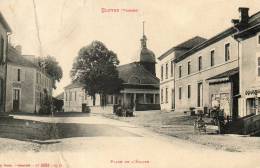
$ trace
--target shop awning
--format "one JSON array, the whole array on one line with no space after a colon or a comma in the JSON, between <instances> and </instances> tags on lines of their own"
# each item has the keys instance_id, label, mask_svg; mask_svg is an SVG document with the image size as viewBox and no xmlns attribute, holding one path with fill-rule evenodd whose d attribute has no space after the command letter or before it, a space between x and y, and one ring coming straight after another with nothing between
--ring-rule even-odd
<instances>
[{"instance_id":1,"label":"shop awning","mask_svg":"<svg viewBox=\"0 0 260 168\"><path fill-rule=\"evenodd\" d=\"M239 73L239 69L238 67L233 69L232 69L217 75L209 78L207 80L209 83L210 84L222 83L229 82L231 77L234 76L234 75Z\"/></svg>"}]
</instances>

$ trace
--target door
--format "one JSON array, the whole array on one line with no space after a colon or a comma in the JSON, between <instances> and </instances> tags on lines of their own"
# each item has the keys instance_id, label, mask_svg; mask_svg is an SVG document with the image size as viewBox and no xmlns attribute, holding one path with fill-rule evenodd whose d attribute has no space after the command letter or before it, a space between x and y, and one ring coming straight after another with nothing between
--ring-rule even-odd
<instances>
[{"instance_id":1,"label":"door","mask_svg":"<svg viewBox=\"0 0 260 168\"><path fill-rule=\"evenodd\" d=\"M18 89L14 89L13 92L13 110L14 112L18 112L20 110L19 105L20 107L20 90Z\"/></svg>"},{"instance_id":2,"label":"door","mask_svg":"<svg viewBox=\"0 0 260 168\"><path fill-rule=\"evenodd\" d=\"M172 99L172 109L175 109L175 96L174 89L172 89L172 97L171 95Z\"/></svg>"},{"instance_id":3,"label":"door","mask_svg":"<svg viewBox=\"0 0 260 168\"><path fill-rule=\"evenodd\" d=\"M202 82L200 83L198 83L198 104L197 102L198 107L202 107L203 103L203 87Z\"/></svg>"}]
</instances>

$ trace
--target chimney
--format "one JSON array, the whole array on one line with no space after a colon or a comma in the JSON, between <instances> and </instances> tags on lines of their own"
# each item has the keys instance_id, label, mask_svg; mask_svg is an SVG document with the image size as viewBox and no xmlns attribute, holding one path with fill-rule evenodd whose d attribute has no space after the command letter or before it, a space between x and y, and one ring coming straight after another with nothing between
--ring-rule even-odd
<instances>
[{"instance_id":1,"label":"chimney","mask_svg":"<svg viewBox=\"0 0 260 168\"><path fill-rule=\"evenodd\" d=\"M20 45L16 45L15 48L19 55L23 54L22 53L22 46Z\"/></svg>"},{"instance_id":2,"label":"chimney","mask_svg":"<svg viewBox=\"0 0 260 168\"><path fill-rule=\"evenodd\" d=\"M240 23L245 24L243 23L248 23L249 17L249 12L248 14L249 8L243 7L239 7L238 12L239 10L240 16Z\"/></svg>"}]
</instances>

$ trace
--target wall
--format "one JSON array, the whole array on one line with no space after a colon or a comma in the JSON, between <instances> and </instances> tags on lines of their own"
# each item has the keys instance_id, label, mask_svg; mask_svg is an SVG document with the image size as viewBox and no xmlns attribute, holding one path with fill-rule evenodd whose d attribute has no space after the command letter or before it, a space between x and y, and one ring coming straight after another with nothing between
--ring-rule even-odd
<instances>
[{"instance_id":1,"label":"wall","mask_svg":"<svg viewBox=\"0 0 260 168\"><path fill-rule=\"evenodd\" d=\"M102 107L98 105L96 106L90 106L91 113L107 113L112 114L113 112L113 105L109 105Z\"/></svg>"},{"instance_id":2,"label":"wall","mask_svg":"<svg viewBox=\"0 0 260 168\"><path fill-rule=\"evenodd\" d=\"M257 38L259 34L258 32L258 34L252 37L245 40L241 41L241 45L240 72L240 89L241 97L239 100L239 115L241 116L245 116L249 114L246 110L246 99L252 97L256 96L254 95L247 95L245 94L247 90L259 90L260 88L260 77L257 77L257 67L256 69L257 61L257 56L259 56L260 58L260 44L257 44ZM260 97L260 94L257 96Z\"/></svg>"},{"instance_id":3,"label":"wall","mask_svg":"<svg viewBox=\"0 0 260 168\"><path fill-rule=\"evenodd\" d=\"M160 80L160 97L161 109L167 111L169 111L173 109L174 107L174 96L172 96L172 91L174 94L174 72L175 68L173 63L173 76L171 73L171 62L174 58L175 52L174 52L172 53L161 60L159 62L159 67L158 65L159 71L158 71L159 73L158 77ZM168 64L168 77L166 80L166 64ZM166 101L166 88L168 88L168 101ZM161 67L163 67L163 80L161 77ZM161 99L161 93L163 90L163 99Z\"/></svg>"},{"instance_id":4,"label":"wall","mask_svg":"<svg viewBox=\"0 0 260 168\"><path fill-rule=\"evenodd\" d=\"M33 113L35 111L34 96L34 79L35 69L33 68L20 66L14 65L8 63L7 70L7 84L6 93L7 91L6 98L6 111L8 112L12 112L13 110L13 89L19 89L20 91L20 111ZM21 69L21 82L17 81L17 69Z\"/></svg>"},{"instance_id":5,"label":"wall","mask_svg":"<svg viewBox=\"0 0 260 168\"><path fill-rule=\"evenodd\" d=\"M238 67L238 46L237 41L234 40L233 37L229 36L201 50L182 60L175 65L175 85L176 109L181 110L187 110L191 107L197 107L198 95L198 83L201 82L203 83L203 106L209 106L209 85L207 79L232 69ZM230 61L225 61L224 51L225 51L224 47L226 43L230 43ZM210 62L210 52L214 49L215 51L215 65L211 67ZM202 70L198 72L198 57L202 55ZM191 97L187 99L187 86L191 84ZM188 76L187 69L188 61L192 62L191 63L191 72ZM182 76L180 79L178 71L179 66L182 66ZM182 100L179 99L179 87L182 87Z\"/></svg>"},{"instance_id":6,"label":"wall","mask_svg":"<svg viewBox=\"0 0 260 168\"><path fill-rule=\"evenodd\" d=\"M2 102L0 102L0 112L4 112L5 111L4 106L4 97L5 93L4 93L6 89L5 88L5 74L6 70L5 72L6 65L4 64L0 64L0 79L4 80L3 81L3 87L1 92L0 90L0 94L2 95L0 95L2 99ZM2 24L0 22L0 38L1 36L4 40L4 45L3 58L4 62L6 60L6 56L7 42L7 33Z\"/></svg>"},{"instance_id":7,"label":"wall","mask_svg":"<svg viewBox=\"0 0 260 168\"><path fill-rule=\"evenodd\" d=\"M35 71L33 75L34 77L34 91L35 107L35 111L38 112L41 106L41 102L43 101L44 97L44 89L46 89L48 95L51 96L52 96L53 82L51 78L47 75L38 69L35 69Z\"/></svg>"},{"instance_id":8,"label":"wall","mask_svg":"<svg viewBox=\"0 0 260 168\"><path fill-rule=\"evenodd\" d=\"M64 96L64 111L67 112L81 112L82 110L82 104L84 103L88 106L93 106L93 101L92 97L89 96L85 94L85 92L82 88L76 87L77 88L72 88L66 89L65 87ZM98 95L96 95L96 105L99 106L100 104L100 96ZM75 96L76 94L76 98L75 100ZM71 98L70 96L71 93Z\"/></svg>"}]
</instances>

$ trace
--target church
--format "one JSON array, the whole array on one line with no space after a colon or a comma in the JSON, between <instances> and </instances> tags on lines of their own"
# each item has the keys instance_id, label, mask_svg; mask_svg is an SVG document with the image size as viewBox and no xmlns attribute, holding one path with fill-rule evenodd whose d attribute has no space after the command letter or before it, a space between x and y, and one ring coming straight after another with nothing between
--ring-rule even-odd
<instances>
[{"instance_id":1,"label":"church","mask_svg":"<svg viewBox=\"0 0 260 168\"><path fill-rule=\"evenodd\" d=\"M105 98L100 98L99 94L96 97L96 103L94 106L90 96L85 95L82 85L76 84L78 83L73 83L65 87L64 96L64 111L81 111L85 106L89 106L92 112L100 112L100 110L109 109L107 110L112 111L113 107L120 104L126 108L130 108L134 106L136 111L155 110L160 110L159 84L159 80L156 76L156 72L155 68L156 62L155 54L147 48L147 38L143 32L143 36L141 40L141 47L139 59L138 61L123 65L117 67L119 73L119 77L123 80L123 85L122 89L119 94L109 95ZM102 104L106 104L106 107L99 108ZM68 96L72 94L76 96ZM75 97L73 99L69 97Z\"/></svg>"},{"instance_id":2,"label":"church","mask_svg":"<svg viewBox=\"0 0 260 168\"><path fill-rule=\"evenodd\" d=\"M156 110L160 109L159 90L159 80L156 76L155 66L156 62L154 53L147 48L147 39L144 33L141 42L141 46L140 57L139 61L119 66L118 69L119 73L119 77L124 81L123 86L123 90L121 90L120 94L115 96L115 104L119 104L121 101L123 105L127 107L135 104L135 108L137 111L142 110Z\"/></svg>"}]
</instances>

